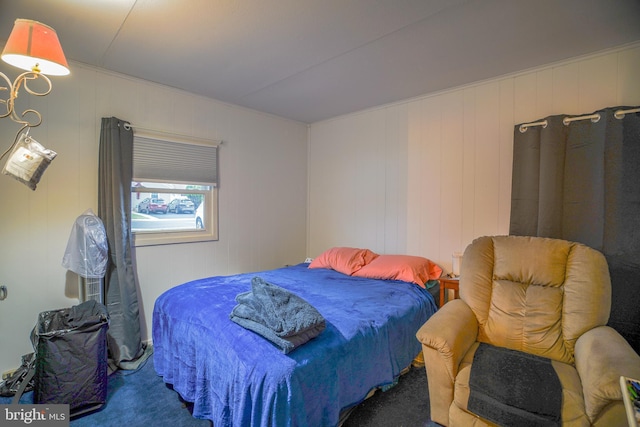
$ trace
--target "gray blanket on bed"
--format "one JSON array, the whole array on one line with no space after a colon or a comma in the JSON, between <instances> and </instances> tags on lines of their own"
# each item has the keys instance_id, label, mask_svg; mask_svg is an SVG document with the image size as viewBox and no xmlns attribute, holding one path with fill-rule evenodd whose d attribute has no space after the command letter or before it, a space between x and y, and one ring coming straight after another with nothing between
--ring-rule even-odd
<instances>
[{"instance_id":1,"label":"gray blanket on bed","mask_svg":"<svg viewBox=\"0 0 640 427\"><path fill-rule=\"evenodd\" d=\"M237 294L236 299L237 304L233 309L230 315L230 319L241 326L258 334L270 341L286 354L319 335L326 327L325 320L321 314L305 300L283 288L267 282L259 277L253 277L252 282L252 290L248 292Z\"/></svg>"}]
</instances>

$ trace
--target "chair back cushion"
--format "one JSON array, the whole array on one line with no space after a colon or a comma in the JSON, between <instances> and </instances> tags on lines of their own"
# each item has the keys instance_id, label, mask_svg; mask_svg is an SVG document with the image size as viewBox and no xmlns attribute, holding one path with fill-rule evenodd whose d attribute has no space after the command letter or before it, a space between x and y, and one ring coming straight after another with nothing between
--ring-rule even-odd
<instances>
[{"instance_id":1,"label":"chair back cushion","mask_svg":"<svg viewBox=\"0 0 640 427\"><path fill-rule=\"evenodd\" d=\"M515 236L488 236L477 239L465 249L460 280L460 296L471 308L478 319L479 327L478 341L525 352L572 364L575 342L584 332L608 322L611 304L611 287L607 262L601 253L582 244L550 238Z\"/></svg>"}]
</instances>

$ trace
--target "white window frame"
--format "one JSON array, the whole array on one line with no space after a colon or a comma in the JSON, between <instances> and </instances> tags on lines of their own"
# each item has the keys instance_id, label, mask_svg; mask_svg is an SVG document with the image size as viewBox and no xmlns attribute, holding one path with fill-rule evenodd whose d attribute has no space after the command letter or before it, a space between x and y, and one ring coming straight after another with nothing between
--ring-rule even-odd
<instances>
[{"instance_id":1,"label":"white window frame","mask_svg":"<svg viewBox=\"0 0 640 427\"><path fill-rule=\"evenodd\" d=\"M134 173L133 182L162 183L205 185L209 186L209 190L197 190L193 189L183 190L168 188L160 188L160 186L132 188L130 194L141 193L157 193L160 198L162 194L173 194L180 192L203 195L203 202L204 229L149 231L138 231L132 232L135 247L158 245L213 241L218 241L218 188L217 179L215 183L184 181L174 181L141 177ZM205 140L188 137L145 131L134 131L134 147L135 145L136 137L155 140L162 142L172 142L178 144L211 146L219 149L220 141ZM135 154L134 156L134 172L135 170Z\"/></svg>"}]
</instances>

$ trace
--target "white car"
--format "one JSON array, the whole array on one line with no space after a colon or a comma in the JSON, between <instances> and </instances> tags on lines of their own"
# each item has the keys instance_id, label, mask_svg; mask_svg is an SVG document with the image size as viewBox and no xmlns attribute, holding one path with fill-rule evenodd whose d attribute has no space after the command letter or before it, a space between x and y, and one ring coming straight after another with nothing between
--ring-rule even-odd
<instances>
[{"instance_id":1,"label":"white car","mask_svg":"<svg viewBox=\"0 0 640 427\"><path fill-rule=\"evenodd\" d=\"M195 217L195 225L197 229L204 229L204 220L203 211L204 201L202 201L196 210Z\"/></svg>"}]
</instances>

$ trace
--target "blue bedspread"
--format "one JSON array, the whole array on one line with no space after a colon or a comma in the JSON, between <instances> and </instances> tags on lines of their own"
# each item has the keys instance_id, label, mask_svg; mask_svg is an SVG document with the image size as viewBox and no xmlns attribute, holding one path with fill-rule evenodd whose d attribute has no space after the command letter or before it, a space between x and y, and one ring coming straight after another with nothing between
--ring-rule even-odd
<instances>
[{"instance_id":1,"label":"blue bedspread","mask_svg":"<svg viewBox=\"0 0 640 427\"><path fill-rule=\"evenodd\" d=\"M391 383L421 350L415 335L418 329L437 310L433 298L426 290L405 282L374 280L347 276L332 270L307 268L307 263L296 266L261 272L201 279L168 290L156 300L153 316L154 365L158 374L186 400L194 403L193 416L212 420L215 427L236 426L333 426L338 424L340 411L362 401L372 388ZM235 295L251 290L251 279L257 275L302 297L318 310L326 321L326 328L319 336L286 355L267 340L231 321L228 316L236 304Z\"/></svg>"}]
</instances>

